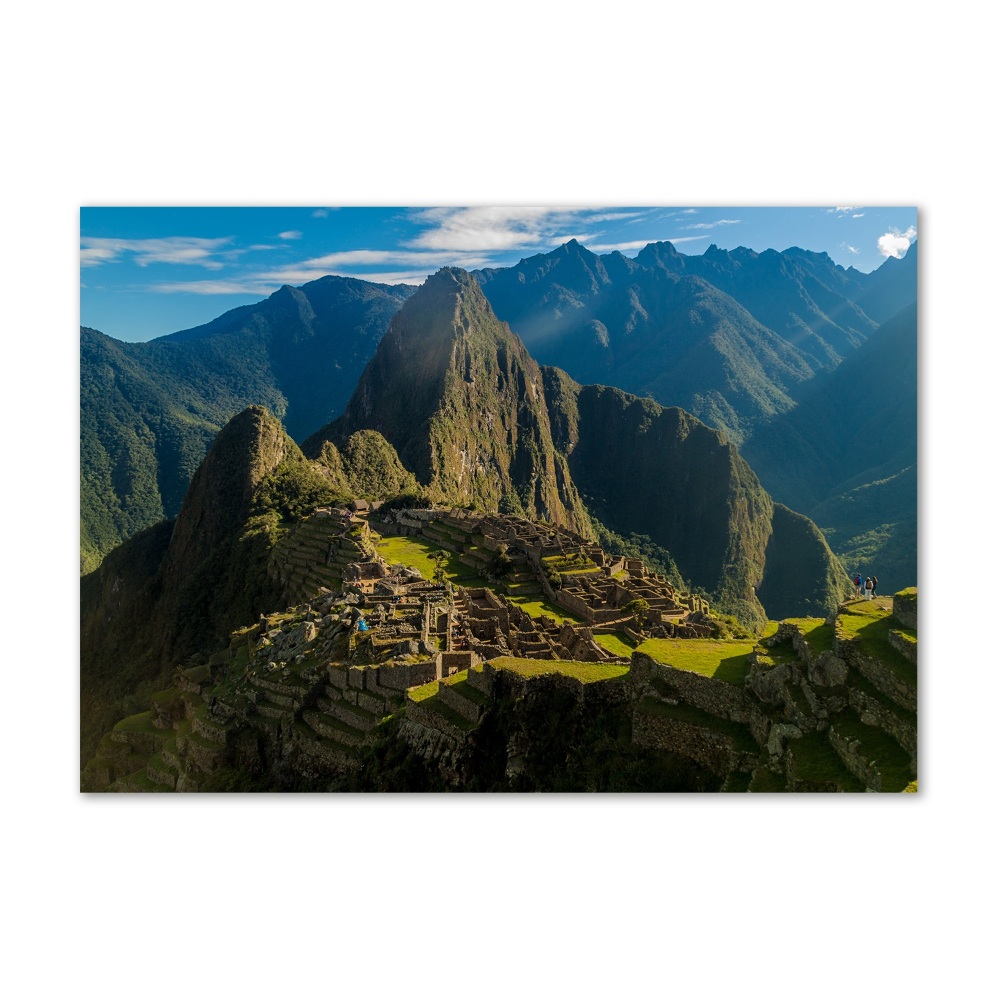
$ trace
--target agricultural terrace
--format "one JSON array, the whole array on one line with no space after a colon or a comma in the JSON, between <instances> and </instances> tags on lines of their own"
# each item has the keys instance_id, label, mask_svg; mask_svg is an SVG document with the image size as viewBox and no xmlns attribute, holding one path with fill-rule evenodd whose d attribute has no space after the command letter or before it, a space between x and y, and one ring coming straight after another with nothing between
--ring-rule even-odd
<instances>
[{"instance_id":1,"label":"agricultural terrace","mask_svg":"<svg viewBox=\"0 0 1000 1000\"><path fill-rule=\"evenodd\" d=\"M812 656L816 656L821 653L833 649L834 627L821 618L807 617L784 619L788 623L798 626Z\"/></svg>"},{"instance_id":2,"label":"agricultural terrace","mask_svg":"<svg viewBox=\"0 0 1000 1000\"><path fill-rule=\"evenodd\" d=\"M841 607L838 617L837 626L844 639L858 639L867 653L879 660L898 677L909 685L917 686L917 667L889 644L888 635L889 631L896 631L914 642L918 639L914 630L905 628L892 614L890 599L881 599L877 601L854 601Z\"/></svg>"},{"instance_id":3,"label":"agricultural terrace","mask_svg":"<svg viewBox=\"0 0 1000 1000\"><path fill-rule=\"evenodd\" d=\"M637 647L636 651L647 655L655 661L677 669L689 671L735 684L742 684L749 670L748 657L756 647L756 641L744 640L684 639L646 639Z\"/></svg>"},{"instance_id":4,"label":"agricultural terrace","mask_svg":"<svg viewBox=\"0 0 1000 1000\"><path fill-rule=\"evenodd\" d=\"M498 589L475 574L475 570L459 560L458 554L444 549L429 540L411 536L382 536L376 543L377 552L391 565L398 563L418 569L426 580L433 580L437 567L433 557L435 553L444 552L445 558L442 565L445 577L455 585L469 588L488 587ZM505 596L533 617L548 616L560 623L566 622L579 623L580 619L536 595L521 597L514 594Z\"/></svg>"},{"instance_id":5,"label":"agricultural terrace","mask_svg":"<svg viewBox=\"0 0 1000 1000\"><path fill-rule=\"evenodd\" d=\"M601 663L555 660L541 660L511 657L500 657L490 661L490 665L496 669L506 670L524 677L532 677L550 674L559 674L572 677L586 684L625 676L630 670L629 664L611 663Z\"/></svg>"}]
</instances>

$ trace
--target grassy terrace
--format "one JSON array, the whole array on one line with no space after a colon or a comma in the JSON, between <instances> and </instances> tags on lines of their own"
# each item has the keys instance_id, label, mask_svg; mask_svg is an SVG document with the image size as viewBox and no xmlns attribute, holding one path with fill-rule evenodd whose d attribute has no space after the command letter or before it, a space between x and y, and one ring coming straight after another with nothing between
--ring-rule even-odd
<instances>
[{"instance_id":1,"label":"grassy terrace","mask_svg":"<svg viewBox=\"0 0 1000 1000\"><path fill-rule=\"evenodd\" d=\"M470 588L488 587L497 589L481 577L477 576L475 569L459 561L458 554L442 549L440 545L426 539L407 536L384 536L377 542L376 549L390 564L399 563L417 568L427 580L432 580L437 568L431 555L444 550L446 557L443 567L445 577L455 585ZM511 595L508 599L533 617L548 616L561 623L567 621L579 624L579 619L562 609L535 595L524 597Z\"/></svg>"},{"instance_id":2,"label":"grassy terrace","mask_svg":"<svg viewBox=\"0 0 1000 1000\"><path fill-rule=\"evenodd\" d=\"M755 641L697 639L647 639L636 649L658 662L681 670L685 670L739 685L743 683L748 671L748 657L755 647Z\"/></svg>"},{"instance_id":3,"label":"grassy terrace","mask_svg":"<svg viewBox=\"0 0 1000 1000\"><path fill-rule=\"evenodd\" d=\"M811 732L790 743L794 776L799 780L817 783L835 781L841 790L847 792L864 792L864 785L845 766L825 733Z\"/></svg>"},{"instance_id":4,"label":"grassy terrace","mask_svg":"<svg viewBox=\"0 0 1000 1000\"><path fill-rule=\"evenodd\" d=\"M852 713L842 713L831 724L838 735L849 740L858 740L861 744L861 752L865 759L874 761L882 776L882 791L897 792L904 791L913 779L909 755L893 738L877 727L864 724Z\"/></svg>"},{"instance_id":5,"label":"grassy terrace","mask_svg":"<svg viewBox=\"0 0 1000 1000\"><path fill-rule=\"evenodd\" d=\"M629 672L630 667L626 664L605 664L558 660L544 660L510 657L499 657L489 662L494 668L506 670L524 677L540 676L550 674L560 674L574 678L584 683L591 683L623 676Z\"/></svg>"},{"instance_id":6,"label":"grassy terrace","mask_svg":"<svg viewBox=\"0 0 1000 1000\"><path fill-rule=\"evenodd\" d=\"M873 601L856 601L842 607L837 621L845 637L849 639L858 638L866 652L880 660L890 671L906 683L915 687L917 683L917 667L889 644L888 633L894 630L909 638L917 639L913 630L904 628L892 615L890 610Z\"/></svg>"},{"instance_id":7,"label":"grassy terrace","mask_svg":"<svg viewBox=\"0 0 1000 1000\"><path fill-rule=\"evenodd\" d=\"M815 656L825 651L833 650L834 626L826 624L824 619L806 617L808 618L790 618L785 620L789 623L798 626L809 649L811 655Z\"/></svg>"},{"instance_id":8,"label":"grassy terrace","mask_svg":"<svg viewBox=\"0 0 1000 1000\"><path fill-rule=\"evenodd\" d=\"M737 751L749 753L758 753L760 749L753 738L748 726L733 722L710 714L688 704L669 704L647 696L639 703L638 711L644 714L658 716L700 728L709 730L730 737Z\"/></svg>"},{"instance_id":9,"label":"grassy terrace","mask_svg":"<svg viewBox=\"0 0 1000 1000\"><path fill-rule=\"evenodd\" d=\"M146 734L155 736L161 739L165 739L173 735L172 730L166 730L155 727L152 722L152 711L147 711L123 719L114 726L114 731Z\"/></svg>"},{"instance_id":10,"label":"grassy terrace","mask_svg":"<svg viewBox=\"0 0 1000 1000\"><path fill-rule=\"evenodd\" d=\"M594 635L595 642L610 652L616 655L630 658L635 648L634 644L624 632L616 632L612 634L600 634Z\"/></svg>"}]
</instances>

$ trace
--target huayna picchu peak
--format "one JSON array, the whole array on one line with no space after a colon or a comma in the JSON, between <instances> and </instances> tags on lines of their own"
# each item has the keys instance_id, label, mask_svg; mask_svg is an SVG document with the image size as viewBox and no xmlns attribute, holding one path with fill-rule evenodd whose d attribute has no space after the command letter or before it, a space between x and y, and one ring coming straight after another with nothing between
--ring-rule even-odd
<instances>
[{"instance_id":1,"label":"huayna picchu peak","mask_svg":"<svg viewBox=\"0 0 1000 1000\"><path fill-rule=\"evenodd\" d=\"M436 263L489 262L478 270L441 266L414 288L334 276L273 287L267 299L148 343L127 344L81 329L81 787L88 791L915 791L917 759L916 422L916 252L866 273L798 238L782 251L713 243L697 257L662 239L640 243L625 229L616 244L573 239L530 257L433 254ZM310 266L381 255L348 249L310 257ZM306 231L287 228L287 251ZM905 227L886 246L906 249Z\"/></svg>"}]
</instances>

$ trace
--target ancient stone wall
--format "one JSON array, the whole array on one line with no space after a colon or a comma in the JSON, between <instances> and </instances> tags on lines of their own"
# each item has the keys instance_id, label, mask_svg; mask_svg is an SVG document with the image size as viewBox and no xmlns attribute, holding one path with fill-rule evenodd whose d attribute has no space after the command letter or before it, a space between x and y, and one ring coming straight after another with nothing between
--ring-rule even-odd
<instances>
[{"instance_id":1,"label":"ancient stone wall","mask_svg":"<svg viewBox=\"0 0 1000 1000\"><path fill-rule=\"evenodd\" d=\"M659 682L657 690L661 697L673 697L717 717L743 723L751 722L755 707L744 688L730 683L661 664L644 654L636 652L632 657L631 677L638 690L654 679Z\"/></svg>"},{"instance_id":2,"label":"ancient stone wall","mask_svg":"<svg viewBox=\"0 0 1000 1000\"><path fill-rule=\"evenodd\" d=\"M637 707L633 714L632 727L632 741L638 747L679 753L694 760L720 776L724 776L735 770L752 771L758 759L758 754L738 751L731 737L712 730L647 712Z\"/></svg>"},{"instance_id":3,"label":"ancient stone wall","mask_svg":"<svg viewBox=\"0 0 1000 1000\"><path fill-rule=\"evenodd\" d=\"M915 589L911 591L904 591L893 596L893 614L903 626L913 630L917 630L918 608L917 593Z\"/></svg>"}]
</instances>

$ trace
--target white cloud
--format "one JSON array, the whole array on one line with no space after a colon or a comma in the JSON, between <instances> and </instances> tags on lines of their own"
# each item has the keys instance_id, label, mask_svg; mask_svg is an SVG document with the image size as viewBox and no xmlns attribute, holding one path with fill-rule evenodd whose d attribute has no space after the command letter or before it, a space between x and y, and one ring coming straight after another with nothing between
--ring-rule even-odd
<instances>
[{"instance_id":1,"label":"white cloud","mask_svg":"<svg viewBox=\"0 0 1000 1000\"><path fill-rule=\"evenodd\" d=\"M574 238L584 243L601 235L591 231L581 231L580 226L589 229L593 223L633 218L637 213L594 208L498 207L482 207L462 208L451 207L415 210L410 216L411 222L428 227L407 244L414 249L492 252L549 248Z\"/></svg>"},{"instance_id":2,"label":"white cloud","mask_svg":"<svg viewBox=\"0 0 1000 1000\"><path fill-rule=\"evenodd\" d=\"M594 244L587 248L596 253L604 253L617 251L624 253L631 250L640 250L652 243L661 242L680 243L708 239L708 235L698 236L672 237L665 240L661 238L606 244Z\"/></svg>"},{"instance_id":3,"label":"white cloud","mask_svg":"<svg viewBox=\"0 0 1000 1000\"><path fill-rule=\"evenodd\" d=\"M681 210L680 214L698 214L700 210L692 208Z\"/></svg>"},{"instance_id":4,"label":"white cloud","mask_svg":"<svg viewBox=\"0 0 1000 1000\"><path fill-rule=\"evenodd\" d=\"M255 275L233 280L178 282L165 282L147 286L148 291L166 294L182 293L204 295L269 295L285 284L300 285L329 275L331 270L301 270L291 269ZM341 274L340 276L382 284L422 284L432 272L419 271L397 271L361 274Z\"/></svg>"},{"instance_id":5,"label":"white cloud","mask_svg":"<svg viewBox=\"0 0 1000 1000\"><path fill-rule=\"evenodd\" d=\"M289 231L285 231L278 234L278 238L284 240L297 240L302 238L302 232L291 230Z\"/></svg>"},{"instance_id":6,"label":"white cloud","mask_svg":"<svg viewBox=\"0 0 1000 1000\"><path fill-rule=\"evenodd\" d=\"M207 295L238 294L251 295L269 295L280 286L280 282L276 285L268 283L260 283L244 279L230 281L226 280L213 281L167 282L147 286L147 290L159 293L183 293Z\"/></svg>"},{"instance_id":7,"label":"white cloud","mask_svg":"<svg viewBox=\"0 0 1000 1000\"><path fill-rule=\"evenodd\" d=\"M860 248L847 244L841 244L841 247L850 253L856 255L861 253Z\"/></svg>"},{"instance_id":8,"label":"white cloud","mask_svg":"<svg viewBox=\"0 0 1000 1000\"><path fill-rule=\"evenodd\" d=\"M840 206L826 209L826 213L835 213L841 215L857 212L861 206Z\"/></svg>"},{"instance_id":9,"label":"white cloud","mask_svg":"<svg viewBox=\"0 0 1000 1000\"><path fill-rule=\"evenodd\" d=\"M864 217L865 213L863 212L860 212L852 214L852 218L859 218Z\"/></svg>"},{"instance_id":10,"label":"white cloud","mask_svg":"<svg viewBox=\"0 0 1000 1000\"><path fill-rule=\"evenodd\" d=\"M711 229L718 226L734 224L739 224L742 220L720 219L715 222L709 223L704 223L690 224L682 228L686 229Z\"/></svg>"},{"instance_id":11,"label":"white cloud","mask_svg":"<svg viewBox=\"0 0 1000 1000\"><path fill-rule=\"evenodd\" d=\"M231 241L231 237L209 239L196 237L171 237L135 240L92 237L81 237L81 266L92 266L117 260L126 254L131 254L136 264L141 267L156 263L196 265L215 270L223 268L223 264L214 258Z\"/></svg>"},{"instance_id":12,"label":"white cloud","mask_svg":"<svg viewBox=\"0 0 1000 1000\"><path fill-rule=\"evenodd\" d=\"M877 241L878 251L885 257L902 258L917 235L916 227L911 226L902 234L897 228L880 236Z\"/></svg>"},{"instance_id":13,"label":"white cloud","mask_svg":"<svg viewBox=\"0 0 1000 1000\"><path fill-rule=\"evenodd\" d=\"M329 214L329 210L322 208L315 210L311 213L311 217L316 218L326 218Z\"/></svg>"},{"instance_id":14,"label":"white cloud","mask_svg":"<svg viewBox=\"0 0 1000 1000\"><path fill-rule=\"evenodd\" d=\"M336 252L304 261L298 266L309 269L324 268L330 269L353 265L365 265L388 264L406 267L423 266L434 268L442 266L479 267L489 263L489 258L482 254L469 254L450 252L428 252L397 250L380 250L358 249L354 250Z\"/></svg>"}]
</instances>

